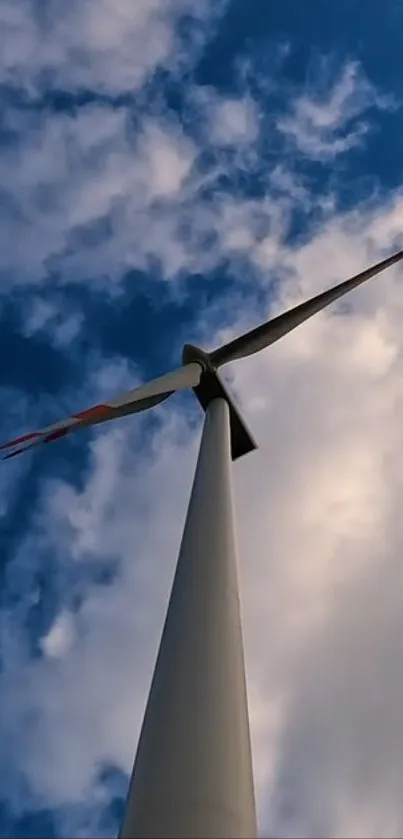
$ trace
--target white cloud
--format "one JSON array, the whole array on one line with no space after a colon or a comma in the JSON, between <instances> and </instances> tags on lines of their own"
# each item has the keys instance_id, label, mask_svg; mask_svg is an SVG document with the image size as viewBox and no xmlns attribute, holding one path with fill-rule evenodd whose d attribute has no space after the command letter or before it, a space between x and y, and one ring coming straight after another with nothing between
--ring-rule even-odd
<instances>
[{"instance_id":1,"label":"white cloud","mask_svg":"<svg viewBox=\"0 0 403 839\"><path fill-rule=\"evenodd\" d=\"M41 647L44 654L49 658L59 658L64 656L69 650L73 641L74 635L72 615L67 612L62 612L57 617L54 623L48 633L41 641Z\"/></svg>"},{"instance_id":2,"label":"white cloud","mask_svg":"<svg viewBox=\"0 0 403 839\"><path fill-rule=\"evenodd\" d=\"M25 336L30 337L38 332L45 331L48 338L58 347L67 347L74 341L80 330L83 319L81 312L74 312L68 313L61 311L55 303L51 303L38 297L23 304L24 311L23 332Z\"/></svg>"},{"instance_id":3,"label":"white cloud","mask_svg":"<svg viewBox=\"0 0 403 839\"><path fill-rule=\"evenodd\" d=\"M209 103L211 139L215 143L225 145L250 144L255 142L259 134L258 117L255 103L250 99L221 99L217 97Z\"/></svg>"},{"instance_id":4,"label":"white cloud","mask_svg":"<svg viewBox=\"0 0 403 839\"><path fill-rule=\"evenodd\" d=\"M53 87L63 89L91 89L103 93L133 92L138 89L155 67L171 59L176 42L174 25L179 14L189 9L197 16L198 9L185 1L165 2L158 0L136 0L135 4L127 0L91 0L85 3L73 0L61 11L58 4L49 4L40 14L33 0L17 3L7 0L2 5L0 13L0 30L1 48L0 73L4 81L23 85L34 96L42 90L45 73Z\"/></svg>"},{"instance_id":5,"label":"white cloud","mask_svg":"<svg viewBox=\"0 0 403 839\"><path fill-rule=\"evenodd\" d=\"M178 193L190 171L196 156L196 151L192 143L179 132L174 130L170 134L160 128L157 122L154 126L151 122L146 126L141 142L141 163L144 168L144 176L143 189L148 191L148 198L150 202L158 198L168 198Z\"/></svg>"},{"instance_id":6,"label":"white cloud","mask_svg":"<svg viewBox=\"0 0 403 839\"><path fill-rule=\"evenodd\" d=\"M175 280L189 272L207 273L228 260L235 273L244 270L244 257L250 258L250 269L258 273L278 264L282 256L282 243L288 234L295 209L314 209L324 215L333 213L332 195L313 197L287 165L268 166L263 175L268 189L264 197L253 199L221 189L219 180L232 174L218 152L223 144L231 147L234 155L232 166L246 174L256 167L260 133L258 107L246 90L239 98L226 99L193 86L188 92L204 126L200 137L191 139L175 114L162 109L144 116L135 130L130 107L93 104L81 107L74 113L61 113L7 110L7 127L18 139L3 152L0 167L5 211L0 230L0 266L3 294L12 284L65 282L90 282L111 292L131 269L147 270L157 260L166 279ZM339 143L355 137L354 119L372 105L387 107L354 65L348 65L334 84L325 85L322 98L309 93L292 99L291 114L281 121L282 130L300 145L311 143L312 154L332 155ZM60 330L56 340L65 341L74 330L72 323ZM213 153L206 171L205 152ZM270 147L270 130L264 140ZM18 250L11 244L18 239Z\"/></svg>"},{"instance_id":7,"label":"white cloud","mask_svg":"<svg viewBox=\"0 0 403 839\"><path fill-rule=\"evenodd\" d=\"M120 280L125 271L135 267L145 268L150 256L165 258L174 247L182 249L177 229L179 212L174 203L196 156L193 146L177 126L145 119L138 137L132 137L127 113L124 109L114 111L98 106L87 106L76 116L63 114L35 118L26 139L3 155L0 170L5 191L12 211L5 216L0 238L2 245L0 267L4 276L2 291L6 291L10 283L45 282L54 271L69 281L78 282L92 275L96 284ZM163 199L169 203L159 211L153 204ZM20 248L10 247L15 235L19 238ZM170 228L164 233L166 223Z\"/></svg>"},{"instance_id":8,"label":"white cloud","mask_svg":"<svg viewBox=\"0 0 403 839\"><path fill-rule=\"evenodd\" d=\"M289 112L277 120L277 128L285 134L300 152L309 157L320 160L324 160L335 157L362 143L364 137L372 125L361 118L372 108L383 109L394 107L393 100L389 97L382 97L363 75L359 66L355 61L345 65L336 81L332 83L325 60L318 68L311 88L292 102Z\"/></svg>"}]
</instances>

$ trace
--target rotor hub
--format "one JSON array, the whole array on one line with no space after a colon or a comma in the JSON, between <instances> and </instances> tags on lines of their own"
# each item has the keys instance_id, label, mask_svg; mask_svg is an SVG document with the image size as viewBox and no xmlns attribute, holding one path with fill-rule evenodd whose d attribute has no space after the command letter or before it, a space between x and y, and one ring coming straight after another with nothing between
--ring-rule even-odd
<instances>
[{"instance_id":1,"label":"rotor hub","mask_svg":"<svg viewBox=\"0 0 403 839\"><path fill-rule=\"evenodd\" d=\"M197 346L190 344L185 344L182 351L182 364L184 365L196 362L202 366L204 372L216 372L211 362L209 354Z\"/></svg>"}]
</instances>

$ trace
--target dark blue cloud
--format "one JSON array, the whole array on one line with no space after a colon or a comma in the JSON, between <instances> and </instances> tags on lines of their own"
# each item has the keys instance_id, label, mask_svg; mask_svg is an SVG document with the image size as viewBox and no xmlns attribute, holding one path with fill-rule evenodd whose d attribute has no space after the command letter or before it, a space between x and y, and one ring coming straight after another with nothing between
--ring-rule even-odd
<instances>
[{"instance_id":1,"label":"dark blue cloud","mask_svg":"<svg viewBox=\"0 0 403 839\"><path fill-rule=\"evenodd\" d=\"M26 839L41 839L46 836L46 839L56 839L59 835L54 817L51 811L44 809L28 811L21 816L17 817L10 809L7 800L0 805L1 834L4 839L15 839L20 836Z\"/></svg>"}]
</instances>

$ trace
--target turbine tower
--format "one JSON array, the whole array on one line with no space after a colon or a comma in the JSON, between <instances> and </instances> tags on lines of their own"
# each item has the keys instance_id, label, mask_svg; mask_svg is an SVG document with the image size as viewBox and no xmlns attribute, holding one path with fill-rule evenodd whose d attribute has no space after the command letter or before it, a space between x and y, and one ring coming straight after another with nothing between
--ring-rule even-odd
<instances>
[{"instance_id":1,"label":"turbine tower","mask_svg":"<svg viewBox=\"0 0 403 839\"><path fill-rule=\"evenodd\" d=\"M238 586L230 463L257 447L217 370L226 363L263 350L337 299L403 258L402 251L209 353L194 346L184 345L182 367L131 391L36 432L28 433L1 446L7 459L40 444L50 442L80 428L152 408L177 391L191 387L205 412L201 445L170 599L140 736L119 839L254 839L257 834Z\"/></svg>"}]
</instances>

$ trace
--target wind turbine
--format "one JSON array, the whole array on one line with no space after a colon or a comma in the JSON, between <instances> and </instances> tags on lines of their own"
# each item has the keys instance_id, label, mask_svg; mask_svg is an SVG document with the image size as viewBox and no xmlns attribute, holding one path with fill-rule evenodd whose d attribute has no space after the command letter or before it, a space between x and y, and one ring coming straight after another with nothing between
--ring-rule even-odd
<instances>
[{"instance_id":1,"label":"wind turbine","mask_svg":"<svg viewBox=\"0 0 403 839\"><path fill-rule=\"evenodd\" d=\"M257 447L217 370L231 361L259 352L337 299L403 258L402 250L365 271L282 314L209 353L189 344L183 347L182 367L135 389L43 429L1 445L7 459L40 444L54 441L77 429L149 409L183 388L192 388L206 414L197 465L173 585L134 764L120 839L255 839L257 832L238 588L230 463Z\"/></svg>"}]
</instances>

